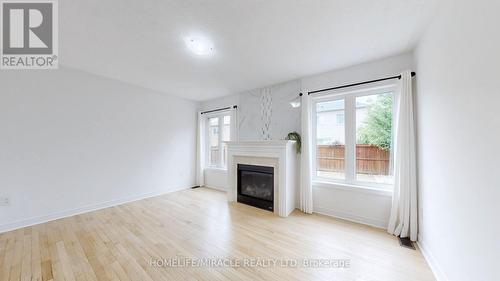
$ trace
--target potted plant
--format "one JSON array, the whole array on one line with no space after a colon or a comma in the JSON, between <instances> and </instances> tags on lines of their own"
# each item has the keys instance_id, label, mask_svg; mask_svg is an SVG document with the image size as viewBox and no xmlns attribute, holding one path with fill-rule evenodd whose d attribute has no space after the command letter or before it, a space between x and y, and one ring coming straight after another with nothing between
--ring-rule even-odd
<instances>
[{"instance_id":1,"label":"potted plant","mask_svg":"<svg viewBox=\"0 0 500 281\"><path fill-rule=\"evenodd\" d=\"M301 138L300 134L295 131L288 133L286 140L292 140L296 141L296 150L297 154L301 153Z\"/></svg>"}]
</instances>

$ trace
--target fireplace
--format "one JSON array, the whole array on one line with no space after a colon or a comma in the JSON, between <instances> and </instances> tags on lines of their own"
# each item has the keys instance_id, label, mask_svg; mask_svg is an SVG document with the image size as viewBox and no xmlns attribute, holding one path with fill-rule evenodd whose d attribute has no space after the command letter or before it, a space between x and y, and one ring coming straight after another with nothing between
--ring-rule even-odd
<instances>
[{"instance_id":1,"label":"fireplace","mask_svg":"<svg viewBox=\"0 0 500 281\"><path fill-rule=\"evenodd\" d=\"M228 189L227 198L229 202L240 202L256 206L268 210L281 217L286 217L294 211L296 202L295 198L296 190L298 187L298 157L296 151L296 142L288 140L272 140L268 141L233 141L225 142L227 146L227 166L228 170L227 185ZM248 182L252 183L253 181L258 182L264 181L264 185L253 184L247 185ZM243 177L244 188L242 189L242 179Z\"/></svg>"},{"instance_id":2,"label":"fireplace","mask_svg":"<svg viewBox=\"0 0 500 281\"><path fill-rule=\"evenodd\" d=\"M237 201L239 202L270 211L274 211L274 168L272 167L251 165L237 164Z\"/></svg>"}]
</instances>

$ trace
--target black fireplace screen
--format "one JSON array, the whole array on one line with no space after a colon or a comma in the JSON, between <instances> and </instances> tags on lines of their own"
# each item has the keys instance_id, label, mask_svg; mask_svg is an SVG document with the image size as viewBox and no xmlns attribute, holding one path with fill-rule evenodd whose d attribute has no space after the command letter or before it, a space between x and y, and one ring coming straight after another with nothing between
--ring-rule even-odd
<instances>
[{"instance_id":1,"label":"black fireplace screen","mask_svg":"<svg viewBox=\"0 0 500 281\"><path fill-rule=\"evenodd\" d=\"M274 190L274 168L270 167L238 164L238 201L244 203L268 210L273 210Z\"/></svg>"},{"instance_id":2,"label":"black fireplace screen","mask_svg":"<svg viewBox=\"0 0 500 281\"><path fill-rule=\"evenodd\" d=\"M271 201L273 200L273 176L272 174L250 171L241 171L241 194L258 198Z\"/></svg>"}]
</instances>

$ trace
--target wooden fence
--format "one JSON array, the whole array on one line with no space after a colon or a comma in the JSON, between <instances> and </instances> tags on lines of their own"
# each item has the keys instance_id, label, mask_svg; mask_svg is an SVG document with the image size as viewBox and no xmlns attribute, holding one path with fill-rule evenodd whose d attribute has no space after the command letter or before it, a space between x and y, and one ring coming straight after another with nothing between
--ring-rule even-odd
<instances>
[{"instance_id":1,"label":"wooden fence","mask_svg":"<svg viewBox=\"0 0 500 281\"><path fill-rule=\"evenodd\" d=\"M386 150L372 145L358 145L356 147L356 159L357 173L366 174L385 175L389 175L390 171L390 150ZM317 145L317 168L320 171L335 172L345 171L345 149L344 145Z\"/></svg>"}]
</instances>

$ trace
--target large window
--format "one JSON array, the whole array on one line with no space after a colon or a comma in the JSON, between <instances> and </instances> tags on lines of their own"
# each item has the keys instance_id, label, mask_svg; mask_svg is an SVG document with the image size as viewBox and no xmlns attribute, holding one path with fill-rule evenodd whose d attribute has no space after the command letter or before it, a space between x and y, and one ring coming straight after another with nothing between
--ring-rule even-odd
<instances>
[{"instance_id":1,"label":"large window","mask_svg":"<svg viewBox=\"0 0 500 281\"><path fill-rule=\"evenodd\" d=\"M225 168L227 161L227 148L224 142L230 140L230 116L226 113L222 113L224 114L212 115L207 118L207 157L208 163L206 164L210 167L219 168Z\"/></svg>"},{"instance_id":2,"label":"large window","mask_svg":"<svg viewBox=\"0 0 500 281\"><path fill-rule=\"evenodd\" d=\"M314 128L316 152L315 171L315 180L327 181L381 188L391 188L393 181L392 139L394 92L392 86L376 89L368 89L347 93L338 93L327 96L315 98L314 106L315 118Z\"/></svg>"}]
</instances>

